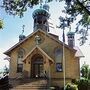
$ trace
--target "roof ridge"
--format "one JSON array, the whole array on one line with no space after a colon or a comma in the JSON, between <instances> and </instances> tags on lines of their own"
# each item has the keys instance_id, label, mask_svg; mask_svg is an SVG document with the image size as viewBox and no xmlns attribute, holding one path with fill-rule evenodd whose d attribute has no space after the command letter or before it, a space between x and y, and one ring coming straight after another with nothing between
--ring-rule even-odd
<instances>
[{"instance_id":1,"label":"roof ridge","mask_svg":"<svg viewBox=\"0 0 90 90\"><path fill-rule=\"evenodd\" d=\"M4 54L9 55L10 50L11 51L19 45L23 43L25 41L30 37L34 35L35 33L40 32L45 33L43 34L47 35L52 39L63 45L63 42L58 39L58 40L48 33L45 32L40 29L38 29L38 30L33 32L30 34L23 40L17 43L9 49L8 50L4 52ZM65 46L66 47L71 50L75 52L77 51L75 49L70 47L66 44L64 44Z\"/></svg>"},{"instance_id":2,"label":"roof ridge","mask_svg":"<svg viewBox=\"0 0 90 90\"><path fill-rule=\"evenodd\" d=\"M24 57L22 61L24 62L24 59L25 61L27 57L37 48L38 49L47 57L53 62L55 61L44 51L38 46L36 45L28 54Z\"/></svg>"}]
</instances>

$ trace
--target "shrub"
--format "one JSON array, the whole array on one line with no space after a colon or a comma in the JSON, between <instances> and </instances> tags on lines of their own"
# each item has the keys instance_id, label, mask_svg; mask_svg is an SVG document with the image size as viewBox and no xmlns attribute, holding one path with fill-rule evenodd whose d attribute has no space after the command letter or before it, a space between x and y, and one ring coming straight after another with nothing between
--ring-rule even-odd
<instances>
[{"instance_id":1,"label":"shrub","mask_svg":"<svg viewBox=\"0 0 90 90\"><path fill-rule=\"evenodd\" d=\"M77 81L78 89L81 90L88 90L88 87L89 83L88 79L85 79L83 78Z\"/></svg>"},{"instance_id":2,"label":"shrub","mask_svg":"<svg viewBox=\"0 0 90 90\"><path fill-rule=\"evenodd\" d=\"M65 85L65 90L78 90L77 85L71 83L67 83L66 87Z\"/></svg>"}]
</instances>

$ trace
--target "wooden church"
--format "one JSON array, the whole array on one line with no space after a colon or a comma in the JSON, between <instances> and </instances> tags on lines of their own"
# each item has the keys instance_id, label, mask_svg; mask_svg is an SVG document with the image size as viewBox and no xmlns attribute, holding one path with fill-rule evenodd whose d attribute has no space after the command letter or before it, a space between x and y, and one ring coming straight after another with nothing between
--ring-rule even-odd
<instances>
[{"instance_id":1,"label":"wooden church","mask_svg":"<svg viewBox=\"0 0 90 90\"><path fill-rule=\"evenodd\" d=\"M5 54L10 57L10 66L9 79L10 83L14 86L19 84L21 80L24 80L23 84L28 81L30 83L31 83L36 80L37 80L37 84L41 83L39 82L40 80L47 81L47 85L54 86L64 87L64 72L65 74L65 79L66 83L73 81L71 80L80 78L80 62L79 64L80 59L83 55L80 49L75 48L74 32L68 32L67 36L68 40L68 45L66 44L64 44L64 56L63 53L63 42L59 40L59 36L49 33L49 25L48 20L50 16L49 11L49 7L46 3L42 8L38 9L35 10L32 15L34 20L34 28L32 33L26 37L25 35L20 35L19 38L19 42L13 46L4 53ZM63 56L65 59L65 63L63 63ZM31 89L24 89L27 90L33 90ZM65 69L64 67L63 65L65 65ZM15 89L18 90L20 89ZM43 89L46 90L48 89Z\"/></svg>"}]
</instances>

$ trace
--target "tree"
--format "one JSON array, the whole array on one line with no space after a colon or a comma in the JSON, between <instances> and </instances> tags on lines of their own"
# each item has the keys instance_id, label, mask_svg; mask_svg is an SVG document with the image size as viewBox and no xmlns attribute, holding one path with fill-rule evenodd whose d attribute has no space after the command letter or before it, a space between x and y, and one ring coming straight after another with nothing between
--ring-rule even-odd
<instances>
[{"instance_id":1,"label":"tree","mask_svg":"<svg viewBox=\"0 0 90 90\"><path fill-rule=\"evenodd\" d=\"M76 84L72 83L67 83L65 87L65 90L78 90L78 88Z\"/></svg>"},{"instance_id":2,"label":"tree","mask_svg":"<svg viewBox=\"0 0 90 90\"><path fill-rule=\"evenodd\" d=\"M0 0L0 8L3 9L3 7L7 14L8 13L10 15L15 15L16 16L17 15L21 17L19 18L23 17L24 12L28 10L27 9L29 6L31 8L35 5L39 4L39 1L39 0ZM0 29L3 28L3 22L0 18ZM41 0L40 0L40 2L43 1Z\"/></svg>"},{"instance_id":3,"label":"tree","mask_svg":"<svg viewBox=\"0 0 90 90\"><path fill-rule=\"evenodd\" d=\"M89 86L90 85L89 80L88 80L84 78L80 79L76 82L78 86L78 90L89 90L90 89Z\"/></svg>"},{"instance_id":4,"label":"tree","mask_svg":"<svg viewBox=\"0 0 90 90\"><path fill-rule=\"evenodd\" d=\"M84 79L89 79L90 81L90 70L89 65L84 63L81 68L81 77L86 78Z\"/></svg>"},{"instance_id":5,"label":"tree","mask_svg":"<svg viewBox=\"0 0 90 90\"><path fill-rule=\"evenodd\" d=\"M83 24L85 25L90 24L90 1L88 0L55 0L58 1L65 1L67 5L68 8L66 8L67 10L66 14L67 13L73 16L73 15L76 16L79 14L83 15L82 16L82 19L80 24L84 25ZM18 16L22 17L24 12L28 10L27 9L28 7L32 8L33 6L43 2L45 0L2 0L3 4L2 3L1 7L5 8L5 11L10 14L15 15L20 15ZM54 0L46 0L46 2L50 2Z\"/></svg>"},{"instance_id":6,"label":"tree","mask_svg":"<svg viewBox=\"0 0 90 90\"><path fill-rule=\"evenodd\" d=\"M0 29L4 28L3 27L3 20L0 19Z\"/></svg>"},{"instance_id":7,"label":"tree","mask_svg":"<svg viewBox=\"0 0 90 90\"><path fill-rule=\"evenodd\" d=\"M80 21L79 20L76 26L76 30L75 33L81 34L81 37L79 39L80 41L80 45L83 45L86 41L88 38L87 39L88 33L89 28L90 30L90 0L73 0L75 1L71 0L66 0L67 7L66 10L69 15L71 15L71 18L72 16L74 21L78 15L81 15L82 17ZM81 27L82 25L82 29Z\"/></svg>"},{"instance_id":8,"label":"tree","mask_svg":"<svg viewBox=\"0 0 90 90\"><path fill-rule=\"evenodd\" d=\"M88 64L84 63L82 66L80 72L81 70L81 78L76 80L71 81L76 84L78 86L78 90L89 90L90 89L89 85L90 87L90 68Z\"/></svg>"},{"instance_id":9,"label":"tree","mask_svg":"<svg viewBox=\"0 0 90 90\"><path fill-rule=\"evenodd\" d=\"M32 8L33 6L43 2L45 0L2 0L3 4L2 5L3 8L5 8L6 12L10 14L17 15L17 14L22 16L22 13L26 11L27 10L27 6L28 7ZM68 9L67 13L72 13L70 14L76 13L80 13L84 15L87 14L89 17L90 13L90 9L89 11L90 7L90 1L88 0L55 0L58 1L65 1L67 5L70 5L68 6L72 5L71 6L69 10ZM54 0L46 0L46 2L50 2ZM84 19L87 19L85 15ZM72 3L73 1L73 5Z\"/></svg>"},{"instance_id":10,"label":"tree","mask_svg":"<svg viewBox=\"0 0 90 90\"><path fill-rule=\"evenodd\" d=\"M8 74L9 73L9 69L5 64L4 69L4 75Z\"/></svg>"}]
</instances>

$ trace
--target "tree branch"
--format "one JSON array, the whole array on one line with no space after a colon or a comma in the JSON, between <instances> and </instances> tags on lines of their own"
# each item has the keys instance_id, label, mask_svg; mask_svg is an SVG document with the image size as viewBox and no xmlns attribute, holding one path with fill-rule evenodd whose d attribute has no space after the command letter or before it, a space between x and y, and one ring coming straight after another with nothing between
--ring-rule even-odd
<instances>
[{"instance_id":1,"label":"tree branch","mask_svg":"<svg viewBox=\"0 0 90 90\"><path fill-rule=\"evenodd\" d=\"M81 8L89 15L90 15L90 11L82 4L84 3L82 3L78 0L77 0L77 4L80 5Z\"/></svg>"}]
</instances>

